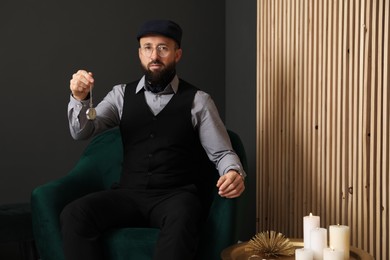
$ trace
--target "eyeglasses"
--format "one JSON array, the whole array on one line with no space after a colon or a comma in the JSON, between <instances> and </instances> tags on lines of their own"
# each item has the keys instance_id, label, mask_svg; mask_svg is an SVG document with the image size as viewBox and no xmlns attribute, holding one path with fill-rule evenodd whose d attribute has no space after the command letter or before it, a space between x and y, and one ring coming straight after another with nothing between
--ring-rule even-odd
<instances>
[{"instance_id":1,"label":"eyeglasses","mask_svg":"<svg viewBox=\"0 0 390 260\"><path fill-rule=\"evenodd\" d=\"M142 54L147 57L150 58L153 53L154 50L156 50L158 56L162 58L166 57L169 55L170 49L165 45L159 45L154 48L152 46L148 45L141 47Z\"/></svg>"}]
</instances>

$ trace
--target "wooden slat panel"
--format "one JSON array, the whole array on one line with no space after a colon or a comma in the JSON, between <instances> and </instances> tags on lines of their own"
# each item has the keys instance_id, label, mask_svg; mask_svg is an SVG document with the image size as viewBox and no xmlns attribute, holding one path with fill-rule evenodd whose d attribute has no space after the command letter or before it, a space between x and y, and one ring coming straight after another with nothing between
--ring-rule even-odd
<instances>
[{"instance_id":1,"label":"wooden slat panel","mask_svg":"<svg viewBox=\"0 0 390 260\"><path fill-rule=\"evenodd\" d=\"M390 223L389 219L390 201L390 136L389 45L389 0L326 0L322 1L308 0L258 0L258 52L257 99L258 121L257 152L258 190L257 231L276 230L290 237L303 237L303 216L311 212L321 216L321 227L339 223L351 226L351 244L368 251L378 259L389 259Z\"/></svg>"}]
</instances>

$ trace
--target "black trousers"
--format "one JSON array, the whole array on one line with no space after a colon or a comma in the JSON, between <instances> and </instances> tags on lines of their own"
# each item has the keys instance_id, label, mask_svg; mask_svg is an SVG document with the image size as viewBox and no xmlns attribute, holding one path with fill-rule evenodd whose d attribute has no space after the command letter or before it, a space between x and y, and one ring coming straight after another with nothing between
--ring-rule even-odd
<instances>
[{"instance_id":1,"label":"black trousers","mask_svg":"<svg viewBox=\"0 0 390 260\"><path fill-rule=\"evenodd\" d=\"M201 228L205 219L205 210L197 194L193 189L187 187L173 190L147 190L113 189L90 194L72 202L63 209L60 219L64 253L67 260L94 260L105 259L101 238L102 234L109 229L124 227L150 227L161 228L153 259L165 260L194 259Z\"/></svg>"}]
</instances>

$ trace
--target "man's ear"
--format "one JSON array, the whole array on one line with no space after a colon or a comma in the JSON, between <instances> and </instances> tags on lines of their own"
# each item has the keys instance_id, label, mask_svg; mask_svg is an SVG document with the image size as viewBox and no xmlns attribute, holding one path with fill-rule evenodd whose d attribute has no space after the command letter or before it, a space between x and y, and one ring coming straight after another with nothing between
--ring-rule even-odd
<instances>
[{"instance_id":1,"label":"man's ear","mask_svg":"<svg viewBox=\"0 0 390 260\"><path fill-rule=\"evenodd\" d=\"M175 55L175 59L176 63L179 62L180 58L181 60L182 53L182 49L177 49Z\"/></svg>"}]
</instances>

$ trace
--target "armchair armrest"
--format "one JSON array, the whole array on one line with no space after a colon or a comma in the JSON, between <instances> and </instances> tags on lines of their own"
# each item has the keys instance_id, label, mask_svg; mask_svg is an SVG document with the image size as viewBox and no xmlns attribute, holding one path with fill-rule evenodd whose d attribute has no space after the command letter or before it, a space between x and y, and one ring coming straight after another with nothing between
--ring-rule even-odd
<instances>
[{"instance_id":1,"label":"armchair armrest","mask_svg":"<svg viewBox=\"0 0 390 260\"><path fill-rule=\"evenodd\" d=\"M68 203L89 193L104 189L103 181L100 181L101 177L96 177L98 173L93 165L84 161L80 161L78 165L67 175L61 178L40 186L34 189L31 196L33 230L38 249L42 259L54 259L59 260L63 259L59 217L62 210ZM43 248L45 250L39 250Z\"/></svg>"}]
</instances>

